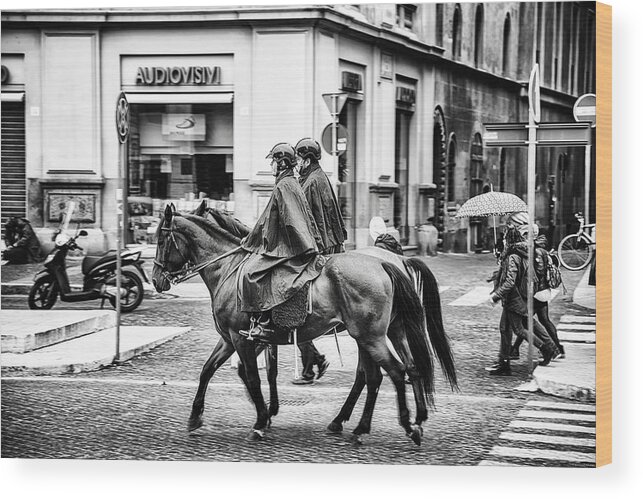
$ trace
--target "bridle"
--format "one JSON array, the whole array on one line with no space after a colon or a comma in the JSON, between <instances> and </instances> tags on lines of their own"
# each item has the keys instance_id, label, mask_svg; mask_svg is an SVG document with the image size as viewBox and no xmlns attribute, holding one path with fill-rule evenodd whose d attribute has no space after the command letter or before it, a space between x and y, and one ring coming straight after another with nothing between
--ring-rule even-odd
<instances>
[{"instance_id":1,"label":"bridle","mask_svg":"<svg viewBox=\"0 0 643 499\"><path fill-rule=\"evenodd\" d=\"M169 241L166 243L163 254L163 260L166 261L171 249L171 243L185 262L184 266L180 269L176 271L169 271L164 269L164 263L154 258L153 263L161 268L161 275L169 281L173 286L189 279L196 275L201 270L235 253L241 249L241 245L223 254L199 264L195 264L192 260L186 257L178 245L174 231L175 225L173 216L172 218L170 227L161 227L161 231L169 233Z\"/></svg>"}]
</instances>

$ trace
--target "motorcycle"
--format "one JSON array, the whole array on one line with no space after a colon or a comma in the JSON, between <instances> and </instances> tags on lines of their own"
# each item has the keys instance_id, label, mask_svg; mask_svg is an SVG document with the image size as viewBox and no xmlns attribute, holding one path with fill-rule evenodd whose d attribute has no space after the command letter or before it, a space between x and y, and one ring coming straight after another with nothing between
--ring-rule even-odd
<instances>
[{"instance_id":1,"label":"motorcycle","mask_svg":"<svg viewBox=\"0 0 643 499\"><path fill-rule=\"evenodd\" d=\"M117 260L116 251L112 250L100 256L87 256L82 260L83 286L82 291L72 291L70 286L66 268L66 258L69 251L82 249L76 242L77 238L89 235L86 230L80 230L74 237L61 232L55 238L55 246L44 262L44 269L36 274L28 299L29 308L42 310L51 309L59 296L62 302L76 302L102 299L101 308L103 308L106 298L115 309L118 290L116 283L116 274ZM122 250L121 255L121 278L120 299L122 312L130 312L136 309L143 300L144 292L141 275L149 284L149 280L142 266L141 251Z\"/></svg>"}]
</instances>

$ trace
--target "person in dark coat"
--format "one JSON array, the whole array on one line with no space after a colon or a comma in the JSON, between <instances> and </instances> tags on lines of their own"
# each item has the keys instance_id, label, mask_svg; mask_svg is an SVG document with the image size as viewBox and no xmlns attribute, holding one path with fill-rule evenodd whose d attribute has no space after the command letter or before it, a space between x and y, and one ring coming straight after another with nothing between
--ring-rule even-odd
<instances>
[{"instance_id":1,"label":"person in dark coat","mask_svg":"<svg viewBox=\"0 0 643 499\"><path fill-rule=\"evenodd\" d=\"M512 334L528 339L528 332L525 326L525 320L528 316L527 305L527 293L528 251L527 244L517 229L510 225L505 233L503 253L500 258L500 269L497 275L494 288L490 297L492 304L502 302L503 309L499 327L501 336L501 340L498 363L488 369L491 375L511 375L510 360ZM533 342L534 346L540 350L543 356L542 365L546 365L560 354L554 343L545 329L535 320L533 326L534 333Z\"/></svg>"},{"instance_id":2,"label":"person in dark coat","mask_svg":"<svg viewBox=\"0 0 643 499\"><path fill-rule=\"evenodd\" d=\"M274 190L265 208L252 231L241 242L242 249L253 253L245 265L240 284L241 311L253 313L253 326L247 334L251 339L268 340L275 327L270 327L272 309L290 299L309 282L317 277L321 272L326 259L318 253L321 239L311 212L302 189L294 174L294 167L296 162L294 148L286 143L280 143L273 147L268 156L276 179Z\"/></svg>"},{"instance_id":3,"label":"person in dark coat","mask_svg":"<svg viewBox=\"0 0 643 499\"><path fill-rule=\"evenodd\" d=\"M299 181L311 210L321 239L319 249L321 254L326 255L344 252L344 242L347 238L347 232L335 194L329 179L320 166L321 150L318 142L311 138L304 138L297 143L295 148L299 170ZM314 366L318 367L317 380L321 377L329 367L329 363L311 341L299 345L303 365L301 377L291 381L295 384L312 384L315 377Z\"/></svg>"},{"instance_id":4,"label":"person in dark coat","mask_svg":"<svg viewBox=\"0 0 643 499\"><path fill-rule=\"evenodd\" d=\"M2 253L2 259L11 264L19 264L36 263L41 260L41 247L40 242L29 222L26 218L10 217L5 225L5 233L4 237L6 248Z\"/></svg>"}]
</instances>

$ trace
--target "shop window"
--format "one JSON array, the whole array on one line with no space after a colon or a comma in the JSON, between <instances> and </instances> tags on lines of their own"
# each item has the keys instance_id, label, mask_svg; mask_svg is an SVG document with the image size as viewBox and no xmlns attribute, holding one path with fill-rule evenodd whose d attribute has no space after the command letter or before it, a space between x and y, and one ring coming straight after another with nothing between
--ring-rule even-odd
<instances>
[{"instance_id":1,"label":"shop window","mask_svg":"<svg viewBox=\"0 0 643 499\"><path fill-rule=\"evenodd\" d=\"M461 39L462 37L461 32L462 28L461 13L460 6L456 5L453 16L452 27L452 54L454 59L459 59L461 56Z\"/></svg>"},{"instance_id":2,"label":"shop window","mask_svg":"<svg viewBox=\"0 0 643 499\"><path fill-rule=\"evenodd\" d=\"M400 110L399 109L396 113L395 157L395 181L398 185L398 189L394 197L394 225L398 230L400 234L400 240L403 245L408 243L409 232L408 221L408 191L409 187L408 178L409 165L410 127L412 113Z\"/></svg>"},{"instance_id":3,"label":"shop window","mask_svg":"<svg viewBox=\"0 0 643 499\"><path fill-rule=\"evenodd\" d=\"M349 99L346 103L339 117L339 122L346 127L350 139L348 142L346 152L338 157L338 177L339 181L338 192L338 200L341 212L348 234L348 245L354 244L355 238L356 189L355 174L357 155L358 121L359 101Z\"/></svg>"},{"instance_id":4,"label":"shop window","mask_svg":"<svg viewBox=\"0 0 643 499\"><path fill-rule=\"evenodd\" d=\"M482 193L482 188L484 179L483 164L483 147L481 135L477 133L474 136L471 147L470 156L470 182L469 197L473 197Z\"/></svg>"},{"instance_id":5,"label":"shop window","mask_svg":"<svg viewBox=\"0 0 643 499\"><path fill-rule=\"evenodd\" d=\"M499 192L506 192L506 150L502 149L500 153L499 181Z\"/></svg>"},{"instance_id":6,"label":"shop window","mask_svg":"<svg viewBox=\"0 0 643 499\"><path fill-rule=\"evenodd\" d=\"M173 203L179 211L189 211L195 209L203 198L210 206L230 213L234 212L233 174L232 105L210 104L178 105L148 104L131 106L130 134L127 171L128 201L128 242L152 242L158 217L165 205Z\"/></svg>"},{"instance_id":7,"label":"shop window","mask_svg":"<svg viewBox=\"0 0 643 499\"><path fill-rule=\"evenodd\" d=\"M484 13L482 5L478 5L476 9L475 20L474 54L474 64L477 68L483 65L483 58L484 50L483 52L484 22Z\"/></svg>"}]
</instances>

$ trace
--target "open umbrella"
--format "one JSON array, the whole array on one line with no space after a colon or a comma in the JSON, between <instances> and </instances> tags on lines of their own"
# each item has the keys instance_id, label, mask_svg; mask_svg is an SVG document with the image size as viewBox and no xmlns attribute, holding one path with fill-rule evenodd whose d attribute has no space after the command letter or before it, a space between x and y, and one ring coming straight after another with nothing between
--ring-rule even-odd
<instances>
[{"instance_id":1,"label":"open umbrella","mask_svg":"<svg viewBox=\"0 0 643 499\"><path fill-rule=\"evenodd\" d=\"M509 214L515 212L526 212L528 209L527 205L517 196L513 194L504 192L498 192L491 190L490 192L484 193L473 197L466 201L460 208L454 217L459 218L472 217L499 216ZM494 241L497 240L495 220L494 218Z\"/></svg>"}]
</instances>

